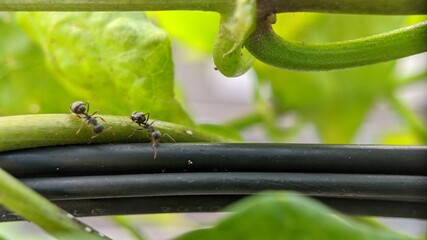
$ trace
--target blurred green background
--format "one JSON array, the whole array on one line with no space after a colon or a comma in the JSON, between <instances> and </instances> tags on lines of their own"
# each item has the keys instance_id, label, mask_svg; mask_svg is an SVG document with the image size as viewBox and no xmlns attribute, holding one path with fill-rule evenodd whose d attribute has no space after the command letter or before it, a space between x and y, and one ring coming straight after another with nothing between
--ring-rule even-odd
<instances>
[{"instance_id":1,"label":"blurred green background","mask_svg":"<svg viewBox=\"0 0 427 240\"><path fill-rule=\"evenodd\" d=\"M225 136L233 136L237 133L242 134L244 140L258 142L380 143L393 144L427 144L427 138L427 71L424 54L401 60L352 69L326 72L292 72L271 67L259 62L243 77L227 79L214 70L211 54L220 16L213 13L187 12L149 12L148 18L142 13L23 13L19 14L0 12L0 116L21 114L68 113L69 104L76 100L91 101L91 111L98 109L104 114L128 115L135 110L150 112L154 118L187 125L200 124ZM305 42L321 42L340 41L372 35L423 21L426 17L357 16L304 13L279 14L275 29L281 36L294 41ZM174 217L144 216L149 225L157 221L169 226ZM13 233L20 232L20 228L1 224L2 229L7 228ZM190 227L200 227L197 223L192 222ZM42 237L33 236L33 239L46 239Z\"/></svg>"},{"instance_id":2,"label":"blurred green background","mask_svg":"<svg viewBox=\"0 0 427 240\"><path fill-rule=\"evenodd\" d=\"M215 35L218 28L219 15L211 13L168 11L149 13L149 17L159 28L150 23L142 13L63 13L20 13L18 17L12 13L0 12L0 115L43 113L66 113L70 103L78 99L91 102L93 110L98 109L105 114L127 115L132 111L138 110L151 113L154 118L188 125L209 123L222 126L214 128L222 134L232 136L241 132L247 141L352 143L427 144L426 111L426 98L405 103L398 93L423 89L426 94L426 67L410 67L426 59L425 55L353 69L325 72L292 72L268 66L257 61L252 70L242 77L226 80L215 71L211 56ZM279 14L275 30L286 39L303 42L323 42L348 40L380 33L422 21L425 17L331 15L310 13ZM247 132L254 129L263 137L258 139ZM371 127L362 132L364 124ZM170 51L170 38L174 48Z\"/></svg>"}]
</instances>

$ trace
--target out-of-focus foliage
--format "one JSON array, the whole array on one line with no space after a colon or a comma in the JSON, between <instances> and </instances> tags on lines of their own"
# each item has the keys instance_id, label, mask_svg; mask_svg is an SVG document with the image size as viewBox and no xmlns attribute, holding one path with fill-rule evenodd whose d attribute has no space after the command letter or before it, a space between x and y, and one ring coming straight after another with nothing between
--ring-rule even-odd
<instances>
[{"instance_id":1,"label":"out-of-focus foliage","mask_svg":"<svg viewBox=\"0 0 427 240\"><path fill-rule=\"evenodd\" d=\"M393 84L391 76L395 62L389 62L369 66L345 70L326 72L312 72L308 73L284 71L259 63L256 68L260 78L270 81L277 111L282 114L291 111L296 112L304 118L314 123L322 140L327 143L350 143L375 101L382 97L384 93L389 91ZM293 13L281 17L276 25L279 32L295 41L322 42L346 40L373 34L390 29L401 27L404 17L395 17L388 19L386 28L383 22L379 21L379 17L342 16L322 16L314 14L300 14L303 18L307 16L307 28L291 28L292 32L288 33L280 29L286 29L286 23L292 22L292 18L298 18ZM301 20L297 24L301 25Z\"/></svg>"},{"instance_id":2,"label":"out-of-focus foliage","mask_svg":"<svg viewBox=\"0 0 427 240\"><path fill-rule=\"evenodd\" d=\"M47 64L61 84L69 91L83 100L89 99L96 103L96 108L100 108L104 112L127 115L130 111L138 110L151 113L154 118L183 124L192 125L191 121L174 97L173 65L169 40L166 32L153 25L146 17L144 13L105 13L101 12L87 13L33 13L19 13L20 24L42 48L47 58Z\"/></svg>"},{"instance_id":3,"label":"out-of-focus foliage","mask_svg":"<svg viewBox=\"0 0 427 240\"><path fill-rule=\"evenodd\" d=\"M150 12L149 14L153 17L154 21L158 22L162 28L166 30L173 38L185 43L193 48L211 55L214 42L219 26L219 13L205 12L202 13L193 11L189 12L185 11L161 11L159 12Z\"/></svg>"},{"instance_id":4,"label":"out-of-focus foliage","mask_svg":"<svg viewBox=\"0 0 427 240\"><path fill-rule=\"evenodd\" d=\"M342 239L363 240L368 239L387 240L412 239L407 236L393 232L387 229L383 229L357 221L344 216L322 205L315 201L301 195L290 193L268 193L248 198L233 205L229 210L236 213L224 219L212 228L199 230L187 234L177 239L182 240L191 240L202 239L206 240L227 239L243 239L248 240L252 239L256 240L261 239L296 239L300 240L311 239L325 240L334 239Z\"/></svg>"},{"instance_id":5,"label":"out-of-focus foliage","mask_svg":"<svg viewBox=\"0 0 427 240\"><path fill-rule=\"evenodd\" d=\"M17 25L15 21L14 14L4 12L0 14L0 115L8 115L28 113L36 113L61 112L68 111L68 105L72 99L68 93L55 81L50 72L46 69L42 51L37 47Z\"/></svg>"},{"instance_id":6,"label":"out-of-focus foliage","mask_svg":"<svg viewBox=\"0 0 427 240\"><path fill-rule=\"evenodd\" d=\"M287 138L289 132L280 130L276 125L277 118L288 113L296 114L300 122L296 125L300 125L301 121L314 124L321 140L327 143L351 143L369 112L377 101L384 100L386 95L394 91L396 87L394 80L395 62L394 61L374 65L344 70L324 72L292 72L275 68L256 61L254 68L261 84L271 86L272 96L267 99L261 94L257 99L257 106L258 123L262 122L273 139ZM299 42L316 43L348 40L381 33L421 21L423 18L392 16L371 16L301 13L290 13L288 14L279 14L277 22L274 26L276 32L286 39ZM156 14L164 28L171 29L171 36L176 37L183 42L198 49L209 50L214 42L206 40L206 36L212 37L216 31L217 26L213 26L212 21L203 18L204 13L194 13L188 14L181 13L170 18L164 17L167 13ZM411 143L421 143L417 139L413 138ZM186 21L186 28L181 27L182 21ZM198 29L203 29L203 34L198 34ZM191 35L191 38L181 37ZM296 126L295 129L300 129L300 126ZM175 21L167 21L173 18ZM188 20L190 15L192 20Z\"/></svg>"},{"instance_id":7,"label":"out-of-focus foliage","mask_svg":"<svg viewBox=\"0 0 427 240\"><path fill-rule=\"evenodd\" d=\"M20 30L12 13L0 13L0 115L34 112L66 112L70 103L76 99L89 100L93 103L92 108L99 109L104 113L128 115L130 111L139 110L151 113L154 118L191 125L192 121L175 99L170 43L167 33L153 25L143 13L132 12L120 13L19 13L20 26L27 32ZM272 134L281 135L276 124L276 119L291 112L302 122L313 123L323 141L329 143L350 143L375 102L393 93L396 87L393 74L395 62L389 62L370 66L340 71L305 73L280 70L258 63L254 66L260 85L270 86L271 96L266 97L258 92L255 99L257 107L250 124L262 123ZM342 216L336 217L331 210L305 198L291 194L277 194L249 199L237 205L232 209L239 212L211 229L198 231L182 237L182 239L219 239L233 239L237 235L246 239L278 238L315 239L407 239L406 237L386 230L373 231L370 227ZM404 24L405 17L372 17L308 14L286 14L279 17L276 30L287 39L305 42L324 42L346 40L371 35L400 27ZM158 22L162 24L169 33L186 43L210 54L218 27L219 19L213 13L163 12L154 14ZM236 130L209 126L204 128L226 135ZM406 131L402 131L405 136L405 143L417 143ZM400 143L389 135L386 142ZM298 122L295 129L300 127Z\"/></svg>"}]
</instances>

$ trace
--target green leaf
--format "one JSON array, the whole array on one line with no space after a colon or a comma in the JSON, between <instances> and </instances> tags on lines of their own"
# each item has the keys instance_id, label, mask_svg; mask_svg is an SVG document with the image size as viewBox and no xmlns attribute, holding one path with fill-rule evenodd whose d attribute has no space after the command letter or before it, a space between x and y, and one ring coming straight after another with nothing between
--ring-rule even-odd
<instances>
[{"instance_id":1,"label":"green leaf","mask_svg":"<svg viewBox=\"0 0 427 240\"><path fill-rule=\"evenodd\" d=\"M108 112L114 114L128 114L133 111L150 112L153 118L189 125L194 124L176 100L174 96L173 65L171 57L171 48L167 33L153 25L142 12L51 12L47 13L37 12L28 12L19 14L19 19L22 26L42 48L47 57L47 64L59 80L69 91L74 93L81 99L96 102L96 108L102 108L102 112Z\"/></svg>"},{"instance_id":2,"label":"green leaf","mask_svg":"<svg viewBox=\"0 0 427 240\"><path fill-rule=\"evenodd\" d=\"M0 193L0 204L5 207L37 225L48 233L59 239L94 239L92 240L107 239L102 237L91 228L76 220L72 215L68 214L63 210L52 203L19 181L2 169L0 167L0 189L3 189Z\"/></svg>"},{"instance_id":3,"label":"green leaf","mask_svg":"<svg viewBox=\"0 0 427 240\"><path fill-rule=\"evenodd\" d=\"M191 240L202 239L206 240L227 239L242 239L249 240L268 239L272 240L277 239L307 240L312 239L322 240L337 239L365 240L365 239L388 240L395 240L412 239L407 236L385 229L379 229L342 215L309 198L293 193L278 193L266 193L256 196L247 198L235 204L228 209L235 213L219 222L217 225L212 228L199 230L188 233L176 239L181 240Z\"/></svg>"},{"instance_id":4,"label":"green leaf","mask_svg":"<svg viewBox=\"0 0 427 240\"><path fill-rule=\"evenodd\" d=\"M133 236L135 240L144 240L146 239L139 230L129 219L124 216L113 216L112 219L117 225L125 229Z\"/></svg>"},{"instance_id":5,"label":"green leaf","mask_svg":"<svg viewBox=\"0 0 427 240\"><path fill-rule=\"evenodd\" d=\"M183 43L204 53L211 54L212 52L214 41L219 25L219 14L212 12L184 11L159 11L157 12L149 12L148 14L154 18L155 22L159 23L161 27L167 31L171 38L176 39Z\"/></svg>"},{"instance_id":6,"label":"green leaf","mask_svg":"<svg viewBox=\"0 0 427 240\"><path fill-rule=\"evenodd\" d=\"M73 99L61 85L56 82L45 66L43 60L43 54L40 50L26 35L16 24L14 13L0 13L0 30L1 34L0 41L0 115L5 115L29 113L39 113L56 112L66 110L63 107L68 105Z\"/></svg>"}]
</instances>

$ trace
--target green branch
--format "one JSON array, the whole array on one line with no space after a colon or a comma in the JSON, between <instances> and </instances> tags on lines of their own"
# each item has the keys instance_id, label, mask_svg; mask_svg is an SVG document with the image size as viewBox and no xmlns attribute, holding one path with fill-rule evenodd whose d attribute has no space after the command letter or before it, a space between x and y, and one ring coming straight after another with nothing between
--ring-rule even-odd
<instances>
[{"instance_id":1,"label":"green branch","mask_svg":"<svg viewBox=\"0 0 427 240\"><path fill-rule=\"evenodd\" d=\"M417 136L424 142L427 143L427 127L425 123L407 106L393 94L392 93L387 95L389 101L392 107L398 112L400 116L404 118Z\"/></svg>"},{"instance_id":2,"label":"green branch","mask_svg":"<svg viewBox=\"0 0 427 240\"><path fill-rule=\"evenodd\" d=\"M385 33L348 41L319 44L311 44L292 42L286 40L278 36L273 30L270 23L266 20L260 20L258 24L257 28L245 43L245 47L258 59L268 64L281 68L293 70L308 71L313 71L330 70L354 67L382 62L396 59L427 51L427 21L410 26Z\"/></svg>"},{"instance_id":3,"label":"green branch","mask_svg":"<svg viewBox=\"0 0 427 240\"><path fill-rule=\"evenodd\" d=\"M235 7L235 0L108 0L54 0L50 1L40 0L0 0L0 11L149 11L172 10L192 10L213 11L222 13L229 12ZM285 0L258 0L258 10L263 13L298 12L314 12L337 13L392 15L427 14L427 4L426 0L378 0L374 1L368 0Z\"/></svg>"},{"instance_id":4,"label":"green branch","mask_svg":"<svg viewBox=\"0 0 427 240\"><path fill-rule=\"evenodd\" d=\"M64 211L27 187L0 168L0 204L11 210L26 219L36 224L50 234L59 239L109 239L100 236L92 229L75 220L74 217Z\"/></svg>"},{"instance_id":5,"label":"green branch","mask_svg":"<svg viewBox=\"0 0 427 240\"><path fill-rule=\"evenodd\" d=\"M427 14L427 0L377 0L373 1L369 0L293 0L258 0L259 9L265 14L271 13L294 12L313 12L330 13L353 14L364 14L387 15L408 15Z\"/></svg>"},{"instance_id":6,"label":"green branch","mask_svg":"<svg viewBox=\"0 0 427 240\"><path fill-rule=\"evenodd\" d=\"M245 49L242 47L245 41L254 29L256 17L256 0L236 0L237 5L233 12L221 14L220 27L214 44L213 53L214 63L219 71L226 76L231 77L236 77L241 75L247 71L252 65L254 61L254 57Z\"/></svg>"},{"instance_id":7,"label":"green branch","mask_svg":"<svg viewBox=\"0 0 427 240\"><path fill-rule=\"evenodd\" d=\"M136 124L131 122L130 118L125 116L95 115L106 120L106 124L98 119L104 126L105 130L94 138L90 139L95 135L87 124L82 122L83 120L71 114L39 114L35 115L25 115L0 117L0 152L4 151L47 146L51 146L75 144L102 143L151 142L151 140L146 131L135 131L142 128ZM167 133L177 142L230 142L229 139L192 128L188 128L184 126L160 121L155 121L153 125L163 134ZM165 136L161 141L169 142L172 140ZM77 130L82 127L80 132L76 134Z\"/></svg>"},{"instance_id":8,"label":"green branch","mask_svg":"<svg viewBox=\"0 0 427 240\"><path fill-rule=\"evenodd\" d=\"M395 79L396 87L397 88L403 87L420 81L424 81L427 80L427 71L424 71L424 72L406 77L401 78L399 79Z\"/></svg>"},{"instance_id":9,"label":"green branch","mask_svg":"<svg viewBox=\"0 0 427 240\"><path fill-rule=\"evenodd\" d=\"M0 0L0 11L150 11L173 10L199 10L204 11L227 12L231 11L234 7L236 1L228 0L109 0L55 0L49 1L41 0Z\"/></svg>"}]
</instances>

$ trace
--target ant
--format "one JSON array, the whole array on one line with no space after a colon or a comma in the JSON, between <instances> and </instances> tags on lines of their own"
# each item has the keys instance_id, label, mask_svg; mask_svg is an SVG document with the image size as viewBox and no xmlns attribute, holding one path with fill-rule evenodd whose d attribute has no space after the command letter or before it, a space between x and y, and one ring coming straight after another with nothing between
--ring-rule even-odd
<instances>
[{"instance_id":1,"label":"ant","mask_svg":"<svg viewBox=\"0 0 427 240\"><path fill-rule=\"evenodd\" d=\"M94 138L104 130L104 126L100 123L99 124L97 118L99 118L103 121L105 122L105 120L101 117L92 117L99 111L96 111L90 115L89 113L88 115L89 109L89 102L88 102L77 101L72 103L70 107L70 111L75 114L81 119L80 115L83 115L85 119L84 122L86 122L90 126L92 130L96 135L91 138L92 139ZM82 128L82 124L78 130L77 130L76 134L78 134Z\"/></svg>"},{"instance_id":2,"label":"ant","mask_svg":"<svg viewBox=\"0 0 427 240\"><path fill-rule=\"evenodd\" d=\"M132 122L136 123L140 126L147 130L147 131L151 138L153 150L154 152L154 159L156 159L157 155L157 148L159 144L160 140L161 136L162 138L161 132L156 129L153 125L154 121L152 121L149 125L148 121L151 113L133 112L130 117L132 121ZM176 141L168 134L166 133L162 136L167 135L172 141ZM143 130L141 129L137 129L132 133L131 137L133 135L136 130Z\"/></svg>"},{"instance_id":3,"label":"ant","mask_svg":"<svg viewBox=\"0 0 427 240\"><path fill-rule=\"evenodd\" d=\"M145 126L148 122L150 115L150 113L146 113L138 112L134 111L133 113L132 111L131 117L130 117L132 121L133 122L137 123L139 126L144 127L141 125L144 125Z\"/></svg>"}]
</instances>

